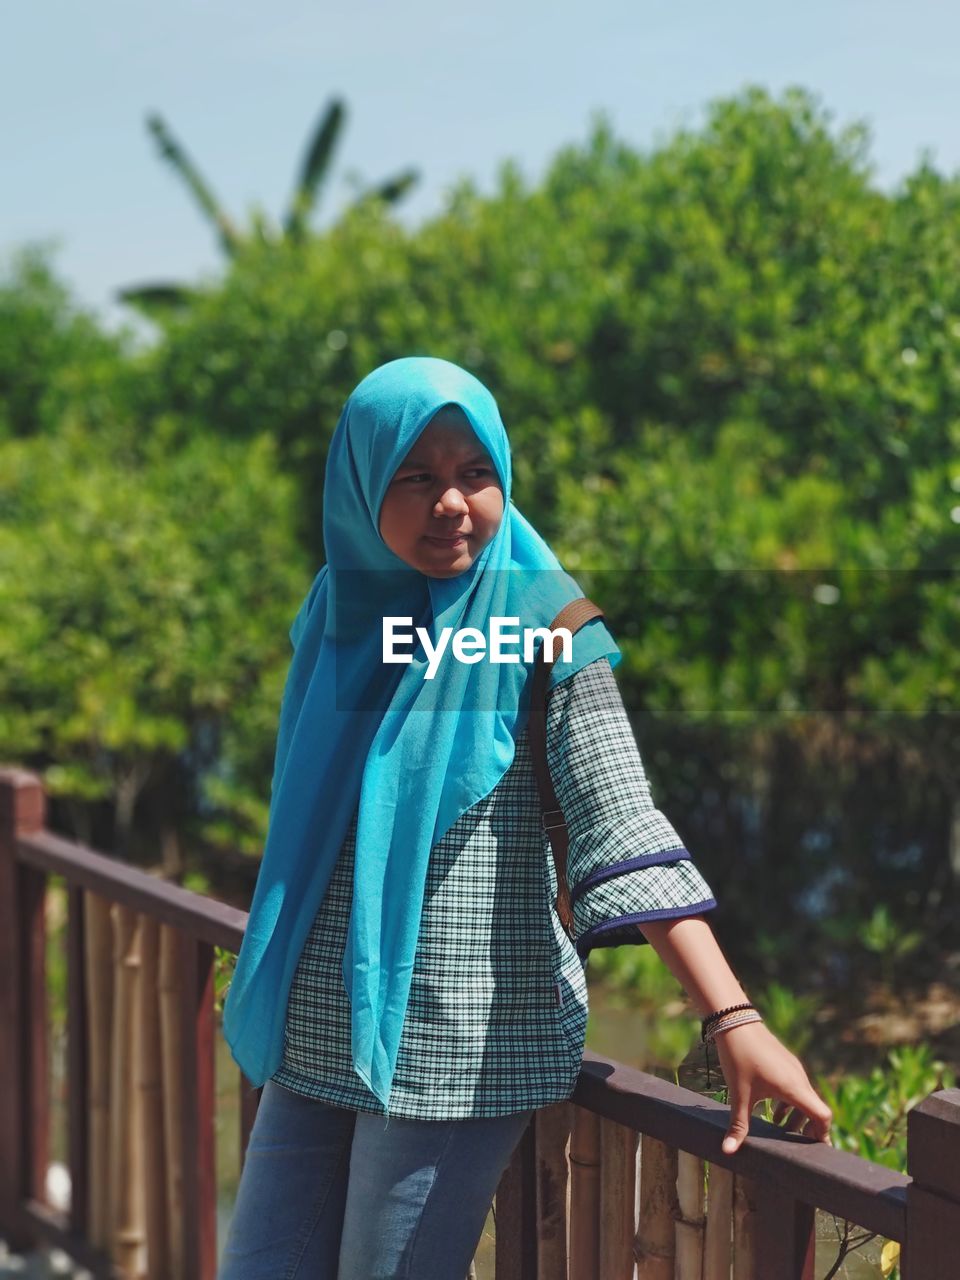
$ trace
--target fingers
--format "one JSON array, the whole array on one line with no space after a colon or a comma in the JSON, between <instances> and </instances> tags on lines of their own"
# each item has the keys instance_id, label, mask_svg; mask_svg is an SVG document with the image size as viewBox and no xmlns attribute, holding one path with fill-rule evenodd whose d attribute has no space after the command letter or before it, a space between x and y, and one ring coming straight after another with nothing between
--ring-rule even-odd
<instances>
[{"instance_id":1,"label":"fingers","mask_svg":"<svg viewBox=\"0 0 960 1280\"><path fill-rule=\"evenodd\" d=\"M807 1123L803 1131L805 1136L811 1137L824 1142L829 1145L833 1145L828 1125L826 1131L823 1131L822 1122L816 1121L811 1119Z\"/></svg>"},{"instance_id":2,"label":"fingers","mask_svg":"<svg viewBox=\"0 0 960 1280\"><path fill-rule=\"evenodd\" d=\"M811 1090L804 1091L804 1102L791 1107L790 1101L782 1099L778 1101L773 1113L772 1120L774 1124L780 1125L789 1112L789 1118L783 1127L786 1132L798 1132L806 1136L832 1144L830 1137L830 1129L832 1121L832 1112L825 1102Z\"/></svg>"},{"instance_id":3,"label":"fingers","mask_svg":"<svg viewBox=\"0 0 960 1280\"><path fill-rule=\"evenodd\" d=\"M829 1142L833 1115L829 1106L808 1084L803 1097L797 1100L800 1108L809 1118L808 1122L803 1131L808 1136L814 1137L818 1140Z\"/></svg>"},{"instance_id":4,"label":"fingers","mask_svg":"<svg viewBox=\"0 0 960 1280\"><path fill-rule=\"evenodd\" d=\"M780 1126L789 1112L789 1117L783 1127L786 1132L799 1132L805 1124L810 1125L811 1121L803 1110L797 1107L791 1108L790 1104L781 1099L773 1110L772 1123Z\"/></svg>"},{"instance_id":5,"label":"fingers","mask_svg":"<svg viewBox=\"0 0 960 1280\"><path fill-rule=\"evenodd\" d=\"M785 1116L790 1109L789 1104L780 1099L775 1106L772 1117L772 1123L779 1125L783 1120Z\"/></svg>"},{"instance_id":6,"label":"fingers","mask_svg":"<svg viewBox=\"0 0 960 1280\"><path fill-rule=\"evenodd\" d=\"M741 1145L748 1133L751 1109L751 1102L749 1098L740 1099L735 1096L731 1100L731 1118L727 1132L720 1147L724 1154L733 1154Z\"/></svg>"},{"instance_id":7,"label":"fingers","mask_svg":"<svg viewBox=\"0 0 960 1280\"><path fill-rule=\"evenodd\" d=\"M754 1103L768 1097L776 1098L777 1104L773 1118L776 1125L787 1119L786 1131L829 1143L832 1113L828 1105L814 1090L799 1058L774 1038L745 1036L746 1031L757 1032L758 1027L750 1027L737 1039L733 1028L718 1040L717 1050L728 1086L730 1111L729 1126L721 1144L723 1154L731 1154L738 1150L748 1134L751 1110Z\"/></svg>"}]
</instances>

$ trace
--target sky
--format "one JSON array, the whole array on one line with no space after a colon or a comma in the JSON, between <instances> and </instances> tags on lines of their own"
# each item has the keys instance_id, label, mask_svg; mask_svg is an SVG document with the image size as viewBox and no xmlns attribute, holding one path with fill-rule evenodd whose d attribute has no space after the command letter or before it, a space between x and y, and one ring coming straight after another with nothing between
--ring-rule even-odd
<instances>
[{"instance_id":1,"label":"sky","mask_svg":"<svg viewBox=\"0 0 960 1280\"><path fill-rule=\"evenodd\" d=\"M482 7L435 0L324 5L306 0L161 0L32 0L6 9L0 46L0 100L6 125L0 137L0 267L22 244L56 242L55 270L110 328L134 318L113 299L116 288L151 281L191 282L220 272L224 260L211 229L172 170L160 157L144 122L149 111L161 114L231 215L241 222L256 204L278 221L284 213L311 131L333 96L346 100L347 120L313 225L323 228L353 196L351 174L368 186L413 165L421 182L396 209L410 227L438 212L450 187L464 175L492 193L500 163L510 157L534 183L561 146L586 142L596 112L605 112L617 136L644 152L667 142L674 130L702 125L708 103L758 83L776 97L793 84L815 93L838 131L857 120L869 125L875 185L890 192L928 154L941 173L960 170L960 84L954 51L960 46L960 7L947 0L809 0L799 5L707 0L652 5L644 0L602 0L576 5L560 0L488 0Z\"/></svg>"}]
</instances>

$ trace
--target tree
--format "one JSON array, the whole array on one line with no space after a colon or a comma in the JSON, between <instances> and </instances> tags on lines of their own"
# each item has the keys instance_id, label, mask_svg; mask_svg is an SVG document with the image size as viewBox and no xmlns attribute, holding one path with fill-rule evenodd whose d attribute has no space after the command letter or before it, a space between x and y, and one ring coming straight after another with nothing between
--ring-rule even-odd
<instances>
[{"instance_id":1,"label":"tree","mask_svg":"<svg viewBox=\"0 0 960 1280\"><path fill-rule=\"evenodd\" d=\"M270 435L235 444L199 434L183 444L173 419L154 423L147 441L132 423L99 439L75 424L52 435L0 443L0 756L38 770L75 836L136 861L161 861L169 874L180 873L185 843L255 852L263 846L268 806L262 779L269 778L282 683L290 650L286 631L313 575L292 534L293 486L277 472Z\"/></svg>"},{"instance_id":2,"label":"tree","mask_svg":"<svg viewBox=\"0 0 960 1280\"><path fill-rule=\"evenodd\" d=\"M891 196L872 188L861 126L835 131L810 94L751 90L710 105L706 122L641 155L599 119L585 143L563 149L535 185L506 162L491 196L462 180L439 215L408 232L379 200L352 207L321 235L244 240L218 284L166 322L156 346L116 365L115 431L125 454L148 455L155 434L169 456L212 438L235 460L266 431L276 446L276 471L292 485L288 534L312 568L323 561L322 499L327 448L346 395L373 366L402 354L440 354L474 370L495 393L513 448L515 500L590 594L600 597L625 656L619 675L661 803L722 886L729 911L765 925L739 934L759 951L811 944L824 910L855 913L880 899L923 918L931 940L950 929L950 830L957 830L959 603L954 580L960 507L960 270L959 183L923 165ZM35 567L15 582L27 602L43 579ZM242 829L243 794L222 820ZM186 485L201 513L200 485Z\"/></svg>"},{"instance_id":3,"label":"tree","mask_svg":"<svg viewBox=\"0 0 960 1280\"><path fill-rule=\"evenodd\" d=\"M124 338L103 333L95 316L78 305L51 265L50 245L30 245L12 253L0 285L0 440L54 431L81 402L87 406L92 423L99 418L98 400L104 395L106 385L115 386L127 348Z\"/></svg>"}]
</instances>

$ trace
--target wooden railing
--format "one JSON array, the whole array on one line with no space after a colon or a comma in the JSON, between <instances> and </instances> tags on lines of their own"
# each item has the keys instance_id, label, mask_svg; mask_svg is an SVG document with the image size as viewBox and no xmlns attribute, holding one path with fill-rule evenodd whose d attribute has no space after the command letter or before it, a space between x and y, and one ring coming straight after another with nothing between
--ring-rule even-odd
<instances>
[{"instance_id":1,"label":"wooden railing","mask_svg":"<svg viewBox=\"0 0 960 1280\"><path fill-rule=\"evenodd\" d=\"M248 915L47 831L43 788L35 774L0 769L0 1232L15 1249L46 1242L60 1247L96 1276L118 1280L215 1280L216 1266L214 946L237 952ZM713 1100L587 1051L572 1099L536 1110L496 1190L495 1280L765 1280L814 1280L815 1209L819 1207L901 1245L902 1280L956 1280L960 1265L960 1089L934 1092L908 1114L908 1175L753 1119L747 1140L733 1157L720 1152L729 1110ZM62 877L67 891L67 1110L71 1200L68 1214L50 1207L45 1195L49 1132L45 897L50 875ZM241 1162L260 1096L239 1074Z\"/></svg>"}]
</instances>

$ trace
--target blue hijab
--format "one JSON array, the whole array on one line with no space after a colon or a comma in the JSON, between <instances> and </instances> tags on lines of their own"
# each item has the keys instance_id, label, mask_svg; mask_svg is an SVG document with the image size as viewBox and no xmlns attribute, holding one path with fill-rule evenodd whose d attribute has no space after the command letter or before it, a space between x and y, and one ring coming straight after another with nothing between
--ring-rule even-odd
<instances>
[{"instance_id":1,"label":"blue hijab","mask_svg":"<svg viewBox=\"0 0 960 1280\"><path fill-rule=\"evenodd\" d=\"M405 617L428 631L434 648L444 627L475 627L488 637L490 617L519 618L519 628L547 627L563 606L584 593L511 500L511 453L495 399L478 379L453 363L429 356L388 361L361 380L343 407L328 453L323 494L323 530L326 558L289 629L293 652L281 703L266 843L247 925L224 1008L223 1028L234 1058L251 1084L262 1085L282 1064L288 995L300 955L356 811L353 901L341 971L351 1004L352 1059L357 1075L389 1112L389 1099L415 959L430 849L466 810L490 793L510 766L529 711L533 658L511 662L459 661L448 647L432 680L424 679L429 659L419 642L408 664L383 662L383 617ZM432 417L447 404L459 406L494 462L502 485L504 514L496 533L464 573L446 578L428 576L408 565L387 546L378 530L381 502L398 467ZM550 686L605 654L615 666L622 655L601 617L573 634L571 661L558 656Z\"/></svg>"}]
</instances>

